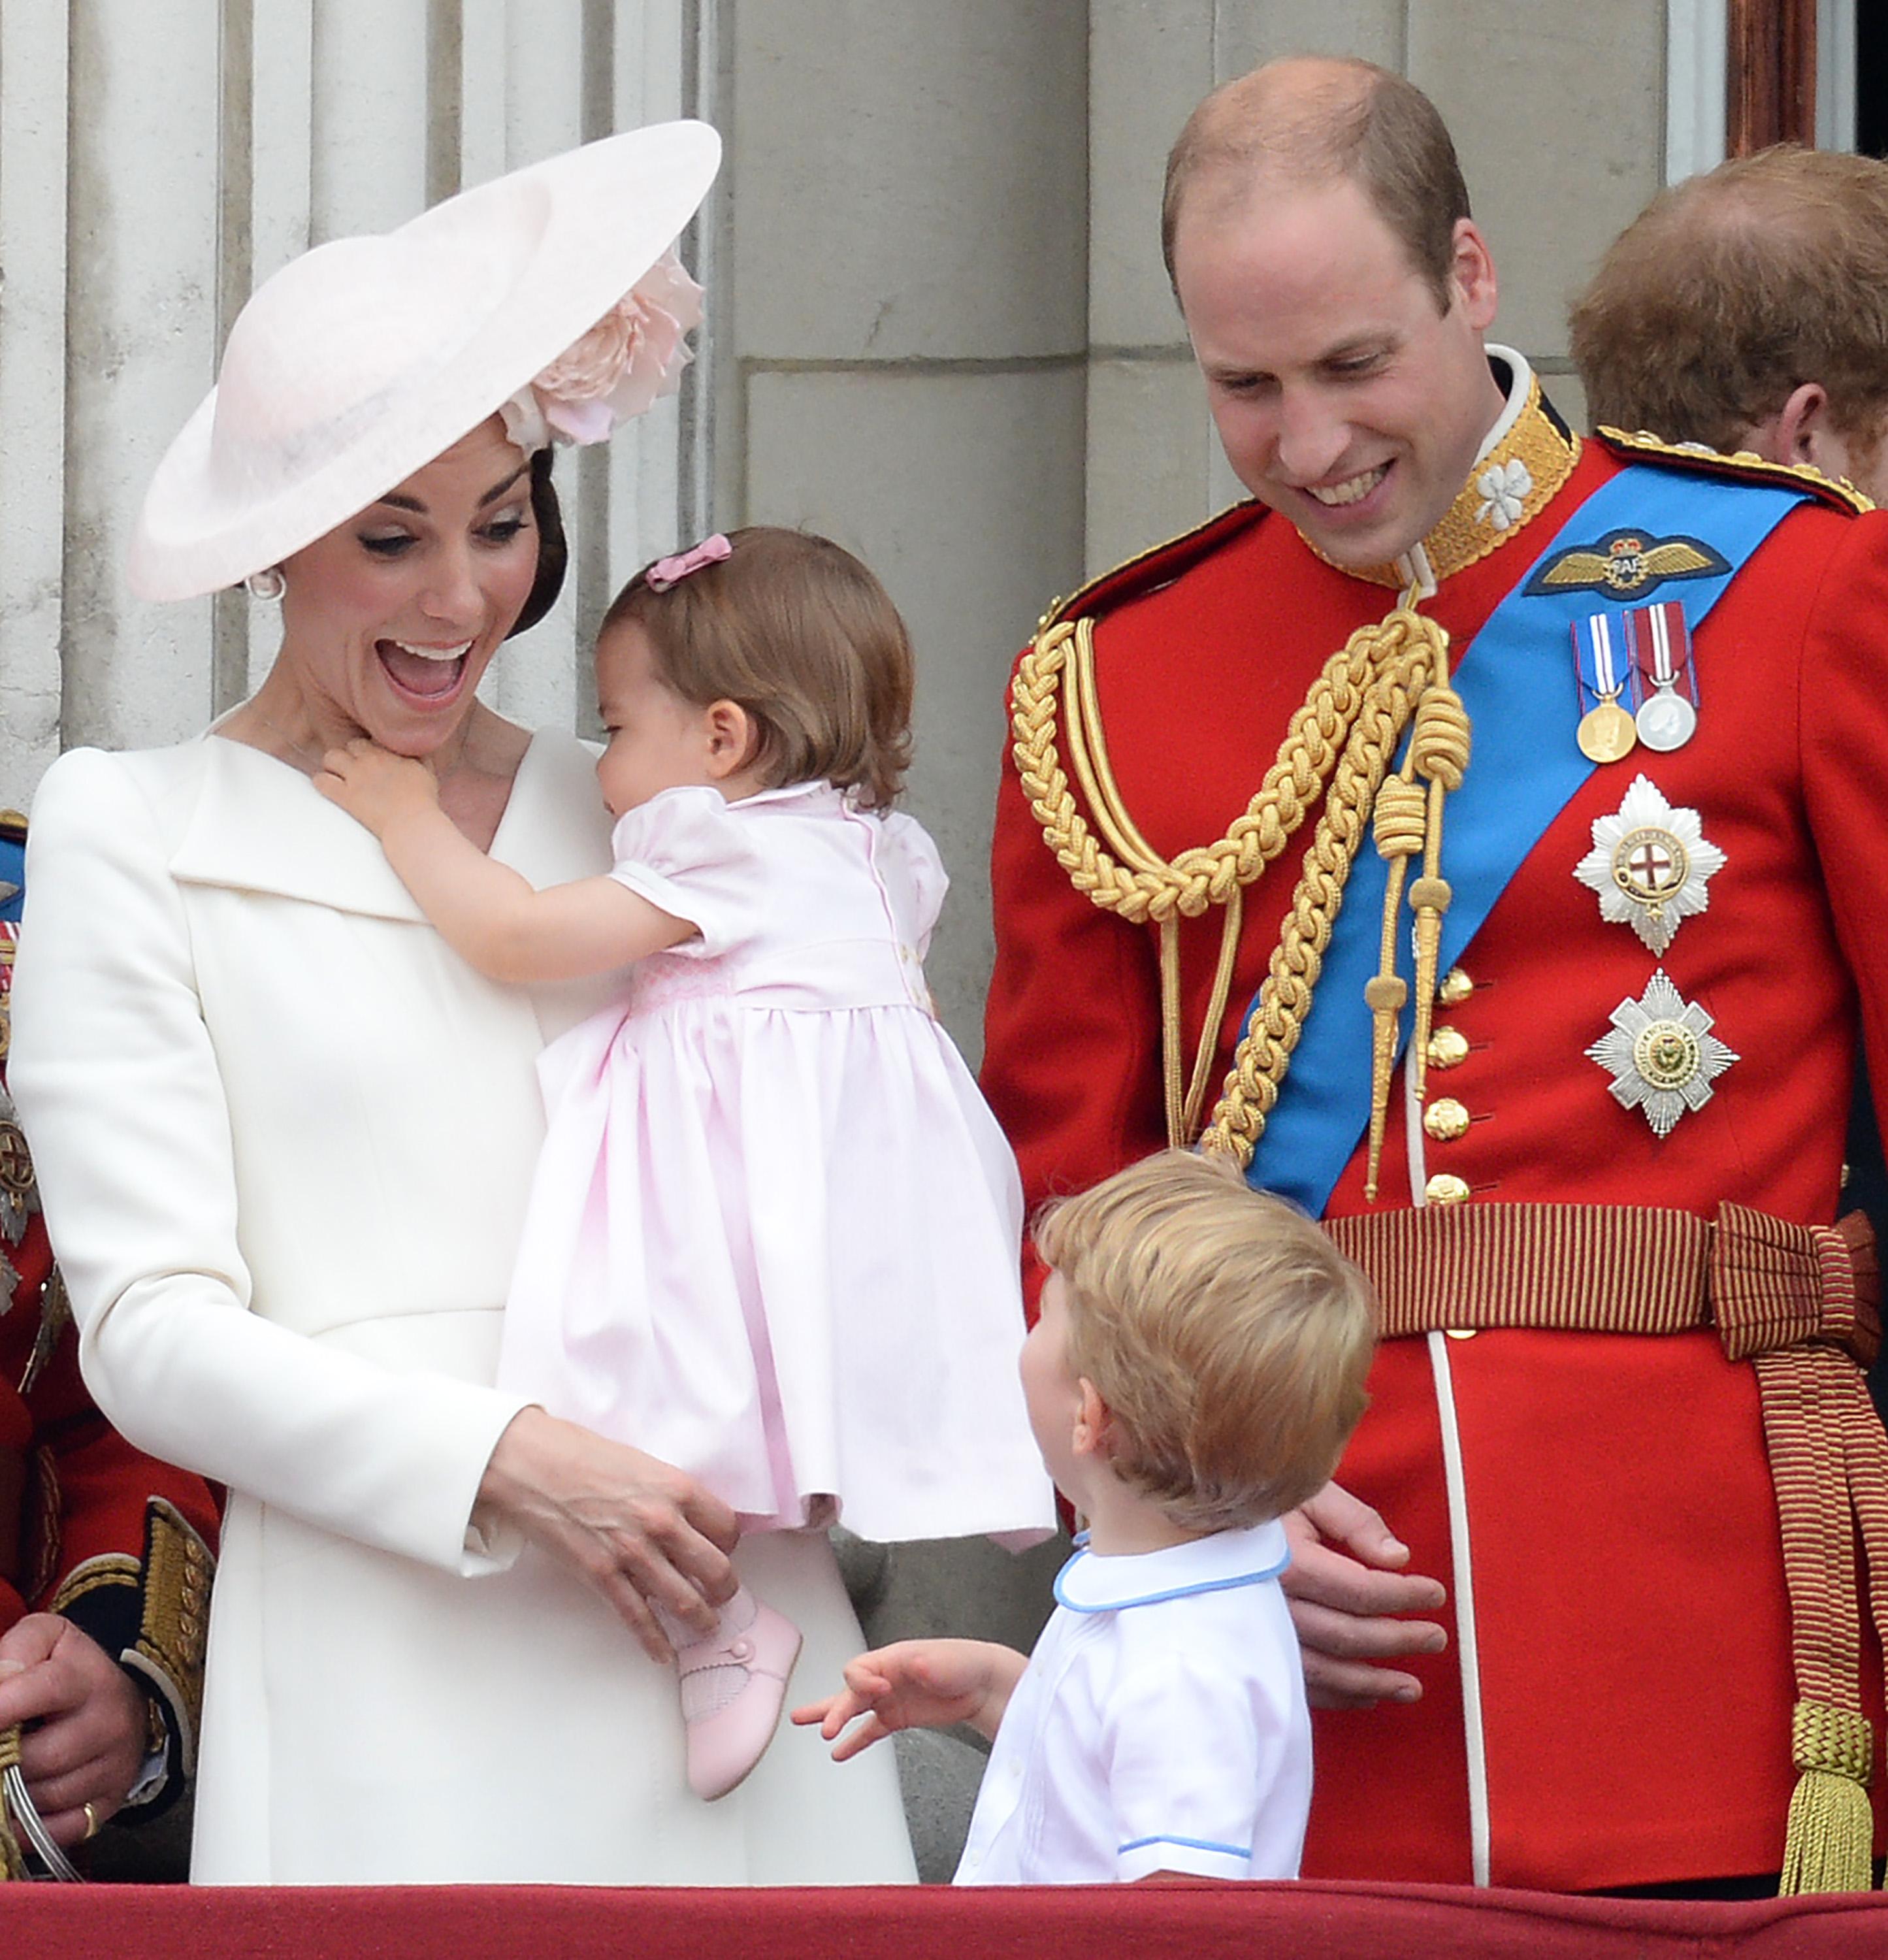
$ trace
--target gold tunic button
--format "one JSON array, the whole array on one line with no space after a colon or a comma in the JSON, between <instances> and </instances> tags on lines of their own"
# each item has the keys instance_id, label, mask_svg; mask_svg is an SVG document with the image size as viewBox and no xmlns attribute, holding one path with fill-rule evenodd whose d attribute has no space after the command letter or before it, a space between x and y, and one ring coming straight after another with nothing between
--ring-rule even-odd
<instances>
[{"instance_id":1,"label":"gold tunic button","mask_svg":"<svg viewBox=\"0 0 1888 1960\"><path fill-rule=\"evenodd\" d=\"M1436 1000L1445 1007L1457 1006L1469 998L1475 991L1474 983L1464 969L1458 966L1451 969L1441 981L1437 989Z\"/></svg>"},{"instance_id":2,"label":"gold tunic button","mask_svg":"<svg viewBox=\"0 0 1888 1960\"><path fill-rule=\"evenodd\" d=\"M1459 1030L1450 1026L1435 1028L1429 1037L1426 1053L1429 1066L1445 1070L1456 1067L1466 1059L1469 1052L1469 1043Z\"/></svg>"},{"instance_id":3,"label":"gold tunic button","mask_svg":"<svg viewBox=\"0 0 1888 1960\"><path fill-rule=\"evenodd\" d=\"M1470 1187L1465 1180L1454 1173L1438 1172L1429 1178L1425 1187L1426 1201L1431 1205L1453 1205L1466 1201L1470 1196Z\"/></svg>"},{"instance_id":4,"label":"gold tunic button","mask_svg":"<svg viewBox=\"0 0 1888 1960\"><path fill-rule=\"evenodd\" d=\"M1431 1104L1424 1112L1422 1126L1429 1138L1445 1142L1457 1141L1467 1132L1471 1121L1469 1113L1462 1102L1452 1098L1442 1098Z\"/></svg>"}]
</instances>

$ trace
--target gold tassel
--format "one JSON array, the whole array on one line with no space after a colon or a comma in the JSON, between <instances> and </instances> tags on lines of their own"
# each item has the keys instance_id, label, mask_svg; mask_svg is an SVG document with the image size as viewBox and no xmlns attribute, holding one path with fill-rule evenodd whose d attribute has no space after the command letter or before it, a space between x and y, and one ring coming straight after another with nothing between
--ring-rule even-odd
<instances>
[{"instance_id":1,"label":"gold tassel","mask_svg":"<svg viewBox=\"0 0 1888 1960\"><path fill-rule=\"evenodd\" d=\"M1866 1892L1871 1888L1874 1819L1867 1789L1872 1768L1874 1738L1869 1722L1857 1713L1805 1700L1797 1704L1793 1713L1794 1758L1801 1774L1791 1800L1778 1892L1782 1896L1816 1892Z\"/></svg>"},{"instance_id":2,"label":"gold tassel","mask_svg":"<svg viewBox=\"0 0 1888 1960\"><path fill-rule=\"evenodd\" d=\"M1447 634L1422 621L1429 632L1432 664L1415 711L1411 743L1400 772L1382 785L1374 812L1376 848L1388 862L1378 974L1365 986L1365 1001L1372 1015L1372 1086L1365 1182L1365 1201L1376 1202L1400 1017L1410 990L1396 972L1397 931L1409 866L1419 853L1423 858L1422 873L1408 883L1407 898L1415 916L1415 1023L1413 1055L1416 1094L1422 1095L1438 974L1441 921L1452 899L1452 889L1441 873L1444 798L1462 783L1470 752L1470 723L1459 695L1449 686ZM1406 598L1403 616L1417 621Z\"/></svg>"},{"instance_id":3,"label":"gold tassel","mask_svg":"<svg viewBox=\"0 0 1888 1960\"><path fill-rule=\"evenodd\" d=\"M1469 759L1471 733L1461 698L1448 686L1446 639L1438 650L1435 679L1418 706L1410 758L1428 784L1424 874L1411 886L1409 900L1416 915L1416 1020L1413 1038L1413 1087L1419 1100L1426 1093L1427 1055L1436 994L1441 920L1452 899L1452 889L1441 873L1445 795L1460 788Z\"/></svg>"},{"instance_id":4,"label":"gold tassel","mask_svg":"<svg viewBox=\"0 0 1888 1960\"><path fill-rule=\"evenodd\" d=\"M1365 1190L1367 1201L1376 1201L1399 1018L1409 996L1406 985L1395 972L1397 924L1408 864L1423 848L1426 826L1426 791L1410 779L1414 764L1414 748L1401 773L1382 784L1374 808L1373 830L1376 848L1389 865L1382 918L1378 973L1365 985L1365 1001L1372 1015L1372 1084Z\"/></svg>"}]
</instances>

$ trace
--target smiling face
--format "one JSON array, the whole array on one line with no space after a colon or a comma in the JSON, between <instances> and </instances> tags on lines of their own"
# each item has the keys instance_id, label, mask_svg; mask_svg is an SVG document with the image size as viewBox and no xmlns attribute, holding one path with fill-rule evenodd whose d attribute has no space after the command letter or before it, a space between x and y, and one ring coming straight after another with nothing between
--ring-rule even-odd
<instances>
[{"instance_id":1,"label":"smiling face","mask_svg":"<svg viewBox=\"0 0 1888 1960\"><path fill-rule=\"evenodd\" d=\"M271 684L277 720L293 713L329 744L361 732L402 755L432 756L459 730L475 705L474 689L530 593L539 559L527 460L491 417L364 511L284 561L284 640Z\"/></svg>"},{"instance_id":2,"label":"smiling face","mask_svg":"<svg viewBox=\"0 0 1888 1960\"><path fill-rule=\"evenodd\" d=\"M1472 222L1459 221L1448 313L1355 180L1231 186L1222 179L1195 188L1181 214L1174 243L1174 281L1220 438L1235 473L1258 499L1286 517L1336 564L1355 568L1391 562L1433 530L1467 480L1478 449L1502 406L1483 349L1482 333L1495 317L1495 286L1492 262Z\"/></svg>"},{"instance_id":3,"label":"smiling face","mask_svg":"<svg viewBox=\"0 0 1888 1960\"><path fill-rule=\"evenodd\" d=\"M634 620L621 620L602 635L596 653L599 713L608 734L608 745L596 768L606 805L615 818L670 788L714 783L727 792L726 771L716 767L717 734L714 709L692 704L662 679L647 632Z\"/></svg>"}]
</instances>

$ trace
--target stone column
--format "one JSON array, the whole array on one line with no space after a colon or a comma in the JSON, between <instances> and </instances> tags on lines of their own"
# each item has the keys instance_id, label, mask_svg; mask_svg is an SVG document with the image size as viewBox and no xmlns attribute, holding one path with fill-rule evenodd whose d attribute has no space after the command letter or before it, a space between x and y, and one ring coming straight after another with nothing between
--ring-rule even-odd
<instances>
[{"instance_id":1,"label":"stone column","mask_svg":"<svg viewBox=\"0 0 1888 1960\"><path fill-rule=\"evenodd\" d=\"M307 246L345 233L389 228L458 189L613 129L682 113L693 89L704 0L0 0L0 804L25 805L43 767L63 746L143 746L184 737L253 688L275 656L280 616L237 592L166 607L134 601L123 583L126 543L151 469L211 383L227 329L252 288ZM683 404L669 400L599 454L563 457L558 472L573 539L573 578L552 616L507 651L486 685L498 705L527 723L594 727L590 641L615 586L673 535L682 486Z\"/></svg>"},{"instance_id":2,"label":"stone column","mask_svg":"<svg viewBox=\"0 0 1888 1960\"><path fill-rule=\"evenodd\" d=\"M1049 599L1076 581L1082 563L1087 115L1087 10L1063 0L747 0L723 8L726 60L721 121L733 139L717 329L721 369L714 438L716 521L798 523L832 536L874 568L904 613L918 652L917 756L909 805L938 838L954 883L929 971L946 1023L974 1062L990 959L986 862L1009 663Z\"/></svg>"}]
</instances>

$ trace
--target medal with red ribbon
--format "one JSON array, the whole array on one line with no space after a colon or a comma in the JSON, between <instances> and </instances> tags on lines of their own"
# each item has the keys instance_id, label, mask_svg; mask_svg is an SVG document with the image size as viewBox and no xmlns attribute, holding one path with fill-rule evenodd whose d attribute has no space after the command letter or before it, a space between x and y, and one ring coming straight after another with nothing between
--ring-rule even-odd
<instances>
[{"instance_id":1,"label":"medal with red ribbon","mask_svg":"<svg viewBox=\"0 0 1888 1960\"><path fill-rule=\"evenodd\" d=\"M1620 622L1638 679L1635 726L1638 738L1654 751L1670 752L1690 740L1697 727L1699 689L1688 628L1680 603L1670 600L1627 611Z\"/></svg>"}]
</instances>

